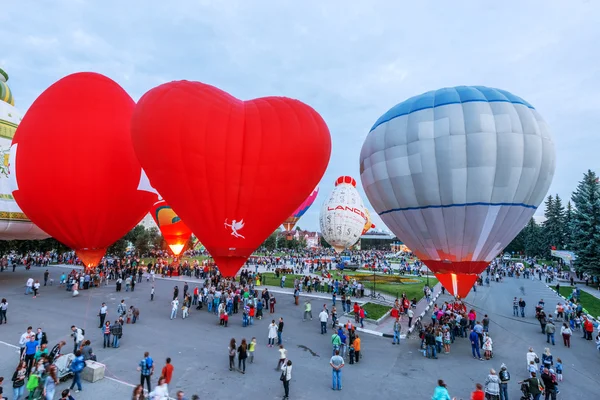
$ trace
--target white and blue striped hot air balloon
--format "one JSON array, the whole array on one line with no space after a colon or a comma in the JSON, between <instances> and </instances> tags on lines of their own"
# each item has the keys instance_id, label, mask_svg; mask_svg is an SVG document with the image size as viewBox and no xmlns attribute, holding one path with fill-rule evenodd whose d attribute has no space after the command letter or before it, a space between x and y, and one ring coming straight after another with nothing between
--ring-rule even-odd
<instances>
[{"instance_id":1,"label":"white and blue striped hot air balloon","mask_svg":"<svg viewBox=\"0 0 600 400\"><path fill-rule=\"evenodd\" d=\"M367 136L361 151L360 166L362 184L372 205L388 227L436 274L452 294L466 296L477 276L487 265L518 233L527 223L547 193L555 171L555 148L548 126L532 105L507 91L479 86L461 86L432 91L409 99L395 106L378 119Z\"/></svg>"}]
</instances>

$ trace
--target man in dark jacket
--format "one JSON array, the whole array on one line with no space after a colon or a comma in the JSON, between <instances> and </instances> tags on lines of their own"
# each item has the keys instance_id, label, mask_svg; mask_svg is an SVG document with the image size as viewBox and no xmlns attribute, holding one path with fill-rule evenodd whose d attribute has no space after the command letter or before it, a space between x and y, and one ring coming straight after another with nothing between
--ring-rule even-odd
<instances>
[{"instance_id":1,"label":"man in dark jacket","mask_svg":"<svg viewBox=\"0 0 600 400\"><path fill-rule=\"evenodd\" d=\"M475 330L471 330L471 332L469 336L469 339L471 343L473 359L474 358L482 360L480 353L479 340L479 336Z\"/></svg>"},{"instance_id":2,"label":"man in dark jacket","mask_svg":"<svg viewBox=\"0 0 600 400\"><path fill-rule=\"evenodd\" d=\"M556 400L557 397L555 376L549 372L548 368L544 368L541 378L546 391L545 398L546 400L550 399L552 400Z\"/></svg>"},{"instance_id":3,"label":"man in dark jacket","mask_svg":"<svg viewBox=\"0 0 600 400\"><path fill-rule=\"evenodd\" d=\"M431 328L429 328L426 332L425 336L426 352L428 358L432 358L437 359L437 350L435 341L435 337Z\"/></svg>"}]
</instances>

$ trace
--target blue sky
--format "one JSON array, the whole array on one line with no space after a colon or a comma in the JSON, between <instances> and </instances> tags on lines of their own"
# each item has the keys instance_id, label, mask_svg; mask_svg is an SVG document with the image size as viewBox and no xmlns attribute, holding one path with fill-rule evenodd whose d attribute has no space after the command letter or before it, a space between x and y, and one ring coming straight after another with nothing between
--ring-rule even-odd
<instances>
[{"instance_id":1,"label":"blue sky","mask_svg":"<svg viewBox=\"0 0 600 400\"><path fill-rule=\"evenodd\" d=\"M557 150L557 170L550 191L567 199L585 170L598 168L598 127L600 123L600 56L598 52L600 3L592 1L377 1L257 1L253 0L207 1L144 1L26 0L3 2L0 17L1 44L0 66L8 72L17 107L24 112L43 90L65 75L80 71L95 71L109 76L123 86L136 100L146 91L159 84L173 80L196 80L215 85L242 99L279 94L305 101L321 113L331 130L333 142L332 157L317 200L298 225L305 229L317 229L319 208L339 175L352 175L359 181L359 152L367 132L381 114L408 97L441 87L459 85L485 85L509 90L534 105L547 120L553 132ZM377 216L373 222L383 226Z\"/></svg>"}]
</instances>

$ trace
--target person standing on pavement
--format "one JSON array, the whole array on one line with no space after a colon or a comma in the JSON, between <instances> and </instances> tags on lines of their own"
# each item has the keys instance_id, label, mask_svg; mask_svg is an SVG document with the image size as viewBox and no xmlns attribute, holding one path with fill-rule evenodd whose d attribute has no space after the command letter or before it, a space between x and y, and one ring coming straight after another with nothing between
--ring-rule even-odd
<instances>
[{"instance_id":1,"label":"person standing on pavement","mask_svg":"<svg viewBox=\"0 0 600 400\"><path fill-rule=\"evenodd\" d=\"M364 325L365 311L363 307L364 306L360 306L359 313L359 319L361 326L361 328L364 328Z\"/></svg>"},{"instance_id":2,"label":"person standing on pavement","mask_svg":"<svg viewBox=\"0 0 600 400\"><path fill-rule=\"evenodd\" d=\"M439 381L438 379L438 385L434 390L433 397L432 395L432 400L452 400L446 387L446 385L444 381L440 379Z\"/></svg>"},{"instance_id":3,"label":"person standing on pavement","mask_svg":"<svg viewBox=\"0 0 600 400\"><path fill-rule=\"evenodd\" d=\"M285 364L281 369L282 373L280 379L282 381L284 389L284 395L283 400L287 400L289 397L289 385L292 375L291 376L292 368L292 362L291 360L287 360Z\"/></svg>"},{"instance_id":4,"label":"person standing on pavement","mask_svg":"<svg viewBox=\"0 0 600 400\"><path fill-rule=\"evenodd\" d=\"M280 317L279 321L278 326L277 334L278 342L277 344L280 345L282 344L282 334L284 326L283 317Z\"/></svg>"},{"instance_id":5,"label":"person standing on pavement","mask_svg":"<svg viewBox=\"0 0 600 400\"><path fill-rule=\"evenodd\" d=\"M33 365L35 354L39 345L39 344L36 340L36 335L30 335L30 339L25 345L25 359L27 367L27 377L29 377Z\"/></svg>"},{"instance_id":6,"label":"person standing on pavement","mask_svg":"<svg viewBox=\"0 0 600 400\"><path fill-rule=\"evenodd\" d=\"M110 322L106 321L103 327L103 340L104 338L103 344L103 348L110 347L111 345L110 339L111 337L111 329Z\"/></svg>"},{"instance_id":7,"label":"person standing on pavement","mask_svg":"<svg viewBox=\"0 0 600 400\"><path fill-rule=\"evenodd\" d=\"M272 322L269 326L268 329L268 347L273 347L273 346L275 342L275 338L277 338L277 326L274 319Z\"/></svg>"},{"instance_id":8,"label":"person standing on pavement","mask_svg":"<svg viewBox=\"0 0 600 400\"><path fill-rule=\"evenodd\" d=\"M525 311L526 303L521 297L519 300L519 306L521 317L525 318Z\"/></svg>"},{"instance_id":9,"label":"person standing on pavement","mask_svg":"<svg viewBox=\"0 0 600 400\"><path fill-rule=\"evenodd\" d=\"M47 282L49 278L49 271L46 269L43 276L44 278L44 286L47 286Z\"/></svg>"},{"instance_id":10,"label":"person standing on pavement","mask_svg":"<svg viewBox=\"0 0 600 400\"><path fill-rule=\"evenodd\" d=\"M500 370L499 374L500 384L499 386L500 390L500 400L508 400L508 383L510 380L510 374L505 364L503 363Z\"/></svg>"},{"instance_id":11,"label":"person standing on pavement","mask_svg":"<svg viewBox=\"0 0 600 400\"><path fill-rule=\"evenodd\" d=\"M555 345L555 337L554 337L556 329L554 323L553 325L553 321L549 319L546 324L544 329L547 337L547 343L553 342L552 343L552 345Z\"/></svg>"},{"instance_id":12,"label":"person standing on pavement","mask_svg":"<svg viewBox=\"0 0 600 400\"><path fill-rule=\"evenodd\" d=\"M2 299L0 303L0 326L3 322L6 323L7 323L7 319L6 319L8 304L6 298L2 298Z\"/></svg>"},{"instance_id":13,"label":"person standing on pavement","mask_svg":"<svg viewBox=\"0 0 600 400\"><path fill-rule=\"evenodd\" d=\"M536 372L532 372L531 377L522 381L519 381L518 384L520 384L524 383L528 384L529 389L529 393L533 396L533 400L540 400L541 396L540 386L541 387L543 388L542 381L539 380L536 376Z\"/></svg>"},{"instance_id":14,"label":"person standing on pavement","mask_svg":"<svg viewBox=\"0 0 600 400\"><path fill-rule=\"evenodd\" d=\"M321 334L323 334L327 333L327 324L329 316L325 308L320 312L319 317L319 318L321 326Z\"/></svg>"},{"instance_id":15,"label":"person standing on pavement","mask_svg":"<svg viewBox=\"0 0 600 400\"><path fill-rule=\"evenodd\" d=\"M233 370L235 366L235 361L236 347L237 349L235 338L231 338L230 344L228 348L229 362L229 371L233 371Z\"/></svg>"},{"instance_id":16,"label":"person standing on pavement","mask_svg":"<svg viewBox=\"0 0 600 400\"><path fill-rule=\"evenodd\" d=\"M414 315L413 309L409 308L406 313L408 317L408 328L410 329L412 325L412 322Z\"/></svg>"},{"instance_id":17,"label":"person standing on pavement","mask_svg":"<svg viewBox=\"0 0 600 400\"><path fill-rule=\"evenodd\" d=\"M82 329L77 327L74 324L71 328L72 331L71 336L73 337L74 341L74 348L73 353L77 352L77 351L81 346L82 341L83 343L84 337L84 333Z\"/></svg>"},{"instance_id":18,"label":"person standing on pavement","mask_svg":"<svg viewBox=\"0 0 600 400\"><path fill-rule=\"evenodd\" d=\"M141 373L140 378L140 383L143 387L145 380L148 388L148 392L151 392L151 387L150 378L154 371L153 359L149 356L149 352L144 352L144 358L140 362L138 366L138 370Z\"/></svg>"},{"instance_id":19,"label":"person standing on pavement","mask_svg":"<svg viewBox=\"0 0 600 400\"><path fill-rule=\"evenodd\" d=\"M26 282L26 288L25 295L27 295L31 293L33 293L33 286L34 282L33 278L28 278L28 280Z\"/></svg>"},{"instance_id":20,"label":"person standing on pavement","mask_svg":"<svg viewBox=\"0 0 600 400\"><path fill-rule=\"evenodd\" d=\"M485 392L487 400L500 400L500 381L494 369L490 369L490 372L485 382Z\"/></svg>"},{"instance_id":21,"label":"person standing on pavement","mask_svg":"<svg viewBox=\"0 0 600 400\"><path fill-rule=\"evenodd\" d=\"M177 313L179 306L179 302L177 298L174 298L171 303L172 308L170 317L171 321L172 319L176 318Z\"/></svg>"},{"instance_id":22,"label":"person standing on pavement","mask_svg":"<svg viewBox=\"0 0 600 400\"><path fill-rule=\"evenodd\" d=\"M392 343L393 345L398 344L400 344L400 335L401 327L399 319L397 316L393 326L393 332L394 334Z\"/></svg>"},{"instance_id":23,"label":"person standing on pavement","mask_svg":"<svg viewBox=\"0 0 600 400\"><path fill-rule=\"evenodd\" d=\"M114 348L118 348L119 346L119 342L122 335L122 326L121 324L117 319L112 326L110 328L110 332L113 336L113 342L112 347Z\"/></svg>"},{"instance_id":24,"label":"person standing on pavement","mask_svg":"<svg viewBox=\"0 0 600 400\"><path fill-rule=\"evenodd\" d=\"M518 316L519 314L519 309L518 311L519 305L519 300L517 300L517 297L514 297L513 302L513 316Z\"/></svg>"},{"instance_id":25,"label":"person standing on pavement","mask_svg":"<svg viewBox=\"0 0 600 400\"><path fill-rule=\"evenodd\" d=\"M22 334L19 341L20 349L20 358L23 358L23 356L25 352L26 344L30 341L30 337L35 335L32 331L33 327L29 326L26 331L26 332Z\"/></svg>"},{"instance_id":26,"label":"person standing on pavement","mask_svg":"<svg viewBox=\"0 0 600 400\"><path fill-rule=\"evenodd\" d=\"M173 365L171 363L171 359L169 356L166 360L166 363L161 372L161 375L165 380L167 384L170 384L171 382L172 377L174 369Z\"/></svg>"},{"instance_id":27,"label":"person standing on pavement","mask_svg":"<svg viewBox=\"0 0 600 400\"><path fill-rule=\"evenodd\" d=\"M107 314L108 306L107 308L106 303L103 302L100 308L99 312L98 316L99 314L100 321L99 328L103 328L104 324Z\"/></svg>"},{"instance_id":28,"label":"person standing on pavement","mask_svg":"<svg viewBox=\"0 0 600 400\"><path fill-rule=\"evenodd\" d=\"M358 334L356 334L352 344L354 346L355 354L355 362L358 363L360 358L361 348L361 340Z\"/></svg>"},{"instance_id":29,"label":"person standing on pavement","mask_svg":"<svg viewBox=\"0 0 600 400\"><path fill-rule=\"evenodd\" d=\"M543 385L545 388L545 400L557 400L557 387L556 382L551 373L550 373L548 368L544 368L541 377L542 382L543 380Z\"/></svg>"},{"instance_id":30,"label":"person standing on pavement","mask_svg":"<svg viewBox=\"0 0 600 400\"><path fill-rule=\"evenodd\" d=\"M469 336L469 339L471 343L472 352L473 358L480 359L478 360L483 360L480 353L479 338L478 334L473 328Z\"/></svg>"},{"instance_id":31,"label":"person standing on pavement","mask_svg":"<svg viewBox=\"0 0 600 400\"><path fill-rule=\"evenodd\" d=\"M330 360L330 365L332 368L332 390L342 390L342 369L344 366L344 362L343 358L338 354L340 354L339 350L336 350L335 353Z\"/></svg>"},{"instance_id":32,"label":"person standing on pavement","mask_svg":"<svg viewBox=\"0 0 600 400\"><path fill-rule=\"evenodd\" d=\"M80 350L75 351L75 357L71 363L70 368L73 373L73 381L70 387L71 391L77 385L76 393L82 390L80 375L81 371L85 368L85 363L84 358Z\"/></svg>"},{"instance_id":33,"label":"person standing on pavement","mask_svg":"<svg viewBox=\"0 0 600 400\"><path fill-rule=\"evenodd\" d=\"M303 321L305 321L309 316L311 321L312 319L312 307L310 302L311 301L307 299L305 302L305 307Z\"/></svg>"},{"instance_id":34,"label":"person standing on pavement","mask_svg":"<svg viewBox=\"0 0 600 400\"><path fill-rule=\"evenodd\" d=\"M566 347L570 348L570 339L572 335L572 331L566 322L565 322L561 328L561 334L563 338L563 342Z\"/></svg>"},{"instance_id":35,"label":"person standing on pavement","mask_svg":"<svg viewBox=\"0 0 600 400\"><path fill-rule=\"evenodd\" d=\"M283 345L280 345L278 350L279 354L279 358L277 368L276 366L275 370L279 370L279 368L285 364L287 357L287 351L284 347Z\"/></svg>"}]
</instances>

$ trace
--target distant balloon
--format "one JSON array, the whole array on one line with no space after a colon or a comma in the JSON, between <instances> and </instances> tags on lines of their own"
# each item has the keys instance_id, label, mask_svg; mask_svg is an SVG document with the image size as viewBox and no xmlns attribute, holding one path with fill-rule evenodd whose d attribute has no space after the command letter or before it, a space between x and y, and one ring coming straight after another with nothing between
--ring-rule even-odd
<instances>
[{"instance_id":1,"label":"distant balloon","mask_svg":"<svg viewBox=\"0 0 600 400\"><path fill-rule=\"evenodd\" d=\"M158 200L152 207L150 212L161 233L167 244L176 257L180 254L189 240L192 234L191 230L184 223L164 200Z\"/></svg>"},{"instance_id":2,"label":"distant balloon","mask_svg":"<svg viewBox=\"0 0 600 400\"><path fill-rule=\"evenodd\" d=\"M285 231L291 231L300 218L302 217L314 202L318 194L319 190L317 186L304 202L293 212L291 216L286 219L283 224Z\"/></svg>"},{"instance_id":3,"label":"distant balloon","mask_svg":"<svg viewBox=\"0 0 600 400\"><path fill-rule=\"evenodd\" d=\"M10 173L13 180L13 195L19 205L35 224L56 239L74 249L86 266L97 265L109 246L128 232L144 217L158 196L143 184L146 180L131 144L130 123L135 103L118 84L106 77L95 73L76 73L59 80L43 92L33 103L16 131L10 153Z\"/></svg>"},{"instance_id":4,"label":"distant balloon","mask_svg":"<svg viewBox=\"0 0 600 400\"><path fill-rule=\"evenodd\" d=\"M179 81L161 85L147 92L139 101L132 120L132 138L135 151L152 185L190 228L210 253L224 276L234 276L247 259L314 189L326 170L331 150L331 138L326 124L317 112L300 101L278 97L268 97L245 101L240 100L214 87L198 82ZM280 154L292 154L303 162L301 168L295 163L280 162Z\"/></svg>"},{"instance_id":5,"label":"distant balloon","mask_svg":"<svg viewBox=\"0 0 600 400\"><path fill-rule=\"evenodd\" d=\"M13 197L9 174L9 156L11 141L15 133L16 129L22 118L22 115L18 109L14 107L14 98L12 92L7 83L8 75L0 68L0 181L0 240L29 240L44 239L50 236L44 232L31 222L18 206Z\"/></svg>"},{"instance_id":6,"label":"distant balloon","mask_svg":"<svg viewBox=\"0 0 600 400\"><path fill-rule=\"evenodd\" d=\"M366 138L360 157L361 178L367 197L386 225L433 271L452 294L466 297L476 279L489 263L525 226L548 191L555 169L555 148L547 124L530 104L507 91L478 86L470 87L461 86L433 91L409 99L393 107L377 121Z\"/></svg>"},{"instance_id":7,"label":"distant balloon","mask_svg":"<svg viewBox=\"0 0 600 400\"><path fill-rule=\"evenodd\" d=\"M320 217L320 229L323 237L338 253L354 245L359 239L367 220L363 203L359 193L356 189L356 182L352 177L346 176L342 176L337 179L335 183L335 187L330 195L321 208Z\"/></svg>"},{"instance_id":8,"label":"distant balloon","mask_svg":"<svg viewBox=\"0 0 600 400\"><path fill-rule=\"evenodd\" d=\"M365 211L366 220L365 224L363 228L362 235L363 235L371 229L375 228L376 226L372 223L371 219L370 214L367 208L365 206L364 213Z\"/></svg>"}]
</instances>

